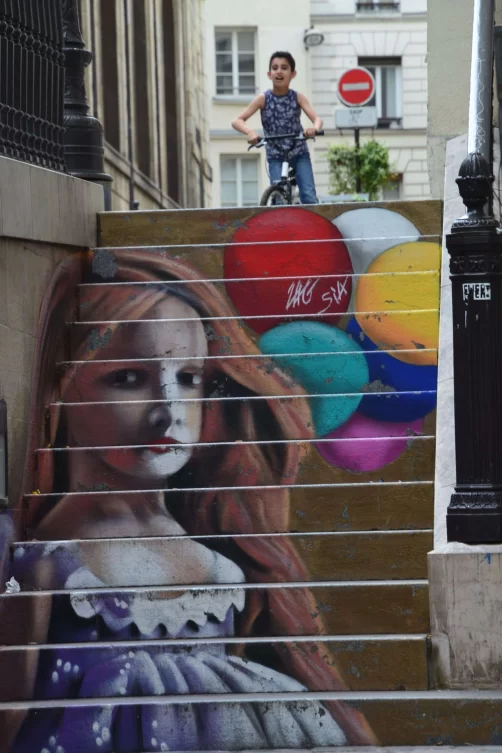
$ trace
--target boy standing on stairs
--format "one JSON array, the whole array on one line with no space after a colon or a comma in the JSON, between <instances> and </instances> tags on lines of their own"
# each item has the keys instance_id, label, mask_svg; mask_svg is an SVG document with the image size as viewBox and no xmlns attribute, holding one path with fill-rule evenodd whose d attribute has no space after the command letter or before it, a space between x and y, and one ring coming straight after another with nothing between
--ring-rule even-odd
<instances>
[{"instance_id":1,"label":"boy standing on stairs","mask_svg":"<svg viewBox=\"0 0 502 753\"><path fill-rule=\"evenodd\" d=\"M289 52L278 51L272 54L269 65L268 77L272 83L272 88L258 95L232 123L233 128L247 136L249 144L257 144L260 139L254 130L246 125L246 121L260 109L264 136L278 136L282 134L302 133L301 119L301 110L307 115L313 124L312 128L306 129L305 136L312 138L323 128L323 123L314 110L305 95L290 89L291 82L296 76L296 61ZM284 151L288 148L290 157L290 164L294 167L302 204L318 204L309 150L305 141L284 140L286 141L266 144L268 166L271 182L280 181Z\"/></svg>"}]
</instances>

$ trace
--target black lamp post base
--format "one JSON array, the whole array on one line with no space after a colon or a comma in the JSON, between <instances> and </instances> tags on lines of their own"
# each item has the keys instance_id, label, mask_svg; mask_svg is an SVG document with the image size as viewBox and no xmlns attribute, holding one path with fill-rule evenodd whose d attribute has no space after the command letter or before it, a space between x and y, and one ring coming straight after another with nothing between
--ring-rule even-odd
<instances>
[{"instance_id":1,"label":"black lamp post base","mask_svg":"<svg viewBox=\"0 0 502 753\"><path fill-rule=\"evenodd\" d=\"M502 543L502 491L485 491L481 492L453 492L447 514L447 542L458 542L473 545Z\"/></svg>"}]
</instances>

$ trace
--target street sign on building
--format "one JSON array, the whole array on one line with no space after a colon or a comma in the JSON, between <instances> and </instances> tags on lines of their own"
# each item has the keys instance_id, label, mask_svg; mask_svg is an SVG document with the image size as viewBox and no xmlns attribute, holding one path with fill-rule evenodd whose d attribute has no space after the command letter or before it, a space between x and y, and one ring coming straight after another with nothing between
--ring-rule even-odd
<instances>
[{"instance_id":1,"label":"street sign on building","mask_svg":"<svg viewBox=\"0 0 502 753\"><path fill-rule=\"evenodd\" d=\"M374 95L375 91L375 79L370 71L361 67L356 67L344 72L340 78L338 84L338 96L342 103L349 107L361 107L368 103Z\"/></svg>"},{"instance_id":2,"label":"street sign on building","mask_svg":"<svg viewBox=\"0 0 502 753\"><path fill-rule=\"evenodd\" d=\"M359 107L349 107L335 110L335 124L337 129L360 128L375 128L378 122L377 113L377 108L374 106L363 106Z\"/></svg>"}]
</instances>

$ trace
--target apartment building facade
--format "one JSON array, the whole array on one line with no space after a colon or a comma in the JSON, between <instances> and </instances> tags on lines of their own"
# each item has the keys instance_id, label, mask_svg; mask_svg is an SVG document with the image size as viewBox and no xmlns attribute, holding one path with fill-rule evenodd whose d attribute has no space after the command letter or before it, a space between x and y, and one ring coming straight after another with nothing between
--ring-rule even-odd
<instances>
[{"instance_id":1,"label":"apartment building facade","mask_svg":"<svg viewBox=\"0 0 502 753\"><path fill-rule=\"evenodd\" d=\"M271 86L267 76L270 54L276 50L289 50L295 58L297 65L297 77L294 82L294 88L310 97L310 56L304 44L304 36L310 25L310 10L308 0L290 0L273 4L265 0L256 0L253 4L242 0L205 0L206 64L211 163L213 170L213 206L256 206L263 191L269 182L264 150L247 151L248 145L245 137L232 129L231 122L257 94ZM249 123L261 133L260 117L257 113ZM309 121L304 118L305 127Z\"/></svg>"},{"instance_id":2,"label":"apartment building facade","mask_svg":"<svg viewBox=\"0 0 502 753\"><path fill-rule=\"evenodd\" d=\"M86 84L91 113L100 120L104 128L106 170L112 177L112 208L118 210L210 206L212 178L209 159L204 54L203 0L80 0L83 33L86 45L94 54L94 63L88 70Z\"/></svg>"},{"instance_id":3,"label":"apartment building facade","mask_svg":"<svg viewBox=\"0 0 502 753\"><path fill-rule=\"evenodd\" d=\"M248 153L245 139L231 130L231 121L254 95L270 86L266 74L270 52L276 49L289 49L297 59L298 75L293 86L308 96L325 123L326 136L311 146L318 193L322 201L330 201L329 170L326 152L329 144L353 144L353 131L338 131L335 126L335 111L342 106L337 96L337 82L344 71L358 65L368 67L376 78L376 94L373 103L377 107L378 125L375 129L362 131L361 139L375 138L388 147L395 178L383 192L382 199L427 198L430 194L427 167L427 0L310 0L297 0L271 5L264 0L251 5L243 0L205 0L206 62L211 161L214 172L213 206L253 205L268 183L264 154ZM323 42L315 47L305 44L306 33L312 28L322 35ZM259 129L260 120L258 115L250 122Z\"/></svg>"},{"instance_id":4,"label":"apartment building facade","mask_svg":"<svg viewBox=\"0 0 502 753\"><path fill-rule=\"evenodd\" d=\"M327 138L317 143L315 149L315 170L319 194L327 194L329 190L329 171L324 147L328 143L354 143L353 131L338 132L335 126L335 111L345 106L338 101L337 82L344 71L358 65L368 68L375 75L376 93L371 103L377 107L378 124L375 129L361 131L361 141L373 137L388 147L396 178L383 192L383 199L415 199L428 198L430 194L427 166L427 0L311 0L311 21L324 37L324 43L311 51L312 96L314 105L325 122Z\"/></svg>"}]
</instances>

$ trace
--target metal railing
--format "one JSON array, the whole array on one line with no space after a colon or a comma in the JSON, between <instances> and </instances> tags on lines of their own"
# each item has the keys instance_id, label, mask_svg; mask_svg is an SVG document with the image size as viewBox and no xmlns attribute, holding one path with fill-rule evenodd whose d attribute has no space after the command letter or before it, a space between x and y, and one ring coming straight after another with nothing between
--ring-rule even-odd
<instances>
[{"instance_id":1,"label":"metal railing","mask_svg":"<svg viewBox=\"0 0 502 753\"><path fill-rule=\"evenodd\" d=\"M81 33L79 11L79 0L0 0L0 154L87 180L102 183L105 188L106 205L109 209L109 184L112 178L104 172L103 130L99 121L90 115L85 86L85 69L90 65L93 56L86 48Z\"/></svg>"},{"instance_id":2,"label":"metal railing","mask_svg":"<svg viewBox=\"0 0 502 753\"><path fill-rule=\"evenodd\" d=\"M64 85L63 26L61 0L0 0L0 154L56 170L64 171L64 129L63 125Z\"/></svg>"}]
</instances>

